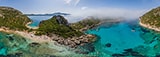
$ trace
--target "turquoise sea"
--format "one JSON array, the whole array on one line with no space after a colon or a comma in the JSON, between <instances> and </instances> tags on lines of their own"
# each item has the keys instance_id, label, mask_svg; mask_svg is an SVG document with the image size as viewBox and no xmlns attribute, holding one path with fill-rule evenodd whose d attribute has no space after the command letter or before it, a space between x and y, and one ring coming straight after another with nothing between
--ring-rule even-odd
<instances>
[{"instance_id":1,"label":"turquoise sea","mask_svg":"<svg viewBox=\"0 0 160 57\"><path fill-rule=\"evenodd\" d=\"M109 25L108 24L110 23L105 23L99 26L95 29L91 29L87 31L87 33L92 34L98 35L99 36L99 40L98 41L94 43L95 49L99 54L102 54L98 56L101 57L105 57L109 56L110 57L110 56L115 57L128 57L126 56L131 57L160 57L159 55L160 53L160 42L159 37L160 39L160 34L158 32L154 31L141 27L138 23L138 18L136 21L136 19L134 20L128 20L117 23L116 23ZM108 47L107 45L109 42L110 46Z\"/></svg>"},{"instance_id":2,"label":"turquoise sea","mask_svg":"<svg viewBox=\"0 0 160 57\"><path fill-rule=\"evenodd\" d=\"M28 25L32 27L37 27L39 25L40 21L45 20L51 18L51 16L29 16L27 17L31 18L33 22L30 24Z\"/></svg>"},{"instance_id":3,"label":"turquoise sea","mask_svg":"<svg viewBox=\"0 0 160 57\"><path fill-rule=\"evenodd\" d=\"M102 24L97 27L93 29L87 30L86 33L89 34L94 34L98 36L98 38L96 42L92 43L94 51L88 53L87 55L99 57L151 57L160 56L160 34L157 32L141 27L138 23L138 19L134 19L136 20L128 20L116 23L106 23ZM16 52L19 52L30 54L35 54L33 53L32 53L31 49L28 48L31 48L27 46L27 40L26 40L22 37L16 36L12 36L12 34L4 33L5 32L0 32L0 56L9 56L6 54L12 54L11 51L16 51L14 54L15 55ZM41 20L45 20L50 18L52 17L46 16L48 17L42 16L41 17L35 16L31 16L33 17L29 17L33 20L33 23L29 25L33 27L39 26L38 25ZM32 47L32 51L34 48L35 47ZM19 50L17 51L15 50ZM83 55L82 53L81 55ZM18 39L15 39L16 38ZM14 43L16 44L13 44Z\"/></svg>"}]
</instances>

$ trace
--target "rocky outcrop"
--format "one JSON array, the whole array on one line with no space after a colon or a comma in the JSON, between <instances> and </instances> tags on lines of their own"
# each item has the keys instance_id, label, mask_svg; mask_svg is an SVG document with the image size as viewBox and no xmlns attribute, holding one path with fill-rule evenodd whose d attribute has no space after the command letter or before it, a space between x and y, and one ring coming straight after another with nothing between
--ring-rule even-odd
<instances>
[{"instance_id":1,"label":"rocky outcrop","mask_svg":"<svg viewBox=\"0 0 160 57\"><path fill-rule=\"evenodd\" d=\"M58 15L57 15L53 17L56 17L56 19L59 24L68 25L69 24L67 20L62 16Z\"/></svg>"},{"instance_id":2,"label":"rocky outcrop","mask_svg":"<svg viewBox=\"0 0 160 57\"><path fill-rule=\"evenodd\" d=\"M1 15L0 13L0 17L3 17L2 13Z\"/></svg>"},{"instance_id":3,"label":"rocky outcrop","mask_svg":"<svg viewBox=\"0 0 160 57\"><path fill-rule=\"evenodd\" d=\"M94 35L89 34L87 35L83 35L79 37L68 38L66 39L58 37L56 38L52 38L52 40L56 41L60 44L68 46L73 48L77 48L76 47L85 45L86 43L90 43L96 41L96 36Z\"/></svg>"},{"instance_id":4,"label":"rocky outcrop","mask_svg":"<svg viewBox=\"0 0 160 57\"><path fill-rule=\"evenodd\" d=\"M132 49L125 49L123 53L121 54L112 54L112 57L125 57L129 56L134 57L146 57L146 56L140 53L135 51Z\"/></svg>"}]
</instances>

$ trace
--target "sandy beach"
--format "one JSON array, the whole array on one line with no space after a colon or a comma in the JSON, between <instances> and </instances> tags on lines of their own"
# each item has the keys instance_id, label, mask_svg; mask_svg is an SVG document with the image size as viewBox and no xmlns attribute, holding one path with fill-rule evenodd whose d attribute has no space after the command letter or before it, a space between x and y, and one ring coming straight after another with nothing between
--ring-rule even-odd
<instances>
[{"instance_id":1,"label":"sandy beach","mask_svg":"<svg viewBox=\"0 0 160 57\"><path fill-rule=\"evenodd\" d=\"M30 43L31 42L44 43L48 43L48 48L49 48L53 49L50 51L54 50L58 51L52 54L54 55L61 56L63 57L67 55L70 55L79 56L79 54L76 54L73 50L71 51L69 47L62 45L59 44L55 41L51 41L53 40L49 37L44 35L40 36L37 36L32 33L33 32L30 33L22 31L17 31L9 30L1 28L0 27L0 31L7 32L7 33L11 33L19 35L27 39L32 40L28 42ZM68 49L69 49L69 50L68 51ZM63 51L63 52L62 53L62 51Z\"/></svg>"},{"instance_id":2,"label":"sandy beach","mask_svg":"<svg viewBox=\"0 0 160 57\"><path fill-rule=\"evenodd\" d=\"M49 39L51 38L45 35L39 36L34 35L32 32L28 32L18 31L9 30L2 28L0 28L0 31L3 31L8 33L12 33L22 36L31 40L34 42L51 42L52 40L53 39Z\"/></svg>"}]
</instances>

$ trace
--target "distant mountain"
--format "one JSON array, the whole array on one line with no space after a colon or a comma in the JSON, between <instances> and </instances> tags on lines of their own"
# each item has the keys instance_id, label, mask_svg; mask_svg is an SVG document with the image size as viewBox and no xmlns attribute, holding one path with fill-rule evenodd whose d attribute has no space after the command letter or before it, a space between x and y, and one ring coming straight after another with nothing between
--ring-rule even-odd
<instances>
[{"instance_id":1,"label":"distant mountain","mask_svg":"<svg viewBox=\"0 0 160 57\"><path fill-rule=\"evenodd\" d=\"M23 13L13 8L9 7L0 7L0 27L5 27L10 29L19 30L24 30L29 29L25 26L28 22L32 22L31 21L26 15L23 15Z\"/></svg>"},{"instance_id":2,"label":"distant mountain","mask_svg":"<svg viewBox=\"0 0 160 57\"><path fill-rule=\"evenodd\" d=\"M31 16L53 16L58 15L62 15L66 16L67 15L71 15L67 13L55 12L56 13L46 14L26 14L24 15Z\"/></svg>"}]
</instances>

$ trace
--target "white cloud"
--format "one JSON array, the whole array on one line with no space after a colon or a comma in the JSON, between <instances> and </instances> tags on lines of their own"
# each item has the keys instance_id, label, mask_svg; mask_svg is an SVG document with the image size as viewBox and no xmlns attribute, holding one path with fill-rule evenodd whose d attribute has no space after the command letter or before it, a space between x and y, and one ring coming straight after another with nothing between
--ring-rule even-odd
<instances>
[{"instance_id":1,"label":"white cloud","mask_svg":"<svg viewBox=\"0 0 160 57\"><path fill-rule=\"evenodd\" d=\"M84 10L88 8L89 7L83 6L85 7L81 7L81 10Z\"/></svg>"},{"instance_id":2,"label":"white cloud","mask_svg":"<svg viewBox=\"0 0 160 57\"><path fill-rule=\"evenodd\" d=\"M72 9L64 11L67 12L71 14L71 16L67 18L69 21L70 22L75 22L83 19L89 16L92 16L102 18L121 18L119 17L126 19L137 19L138 18L148 11L150 9L136 9L138 10L131 9L117 8L100 8L94 9L96 8L92 9L94 8L88 8L84 10L83 11L82 8L85 9L84 8L86 7L83 7L80 9L77 9L71 10Z\"/></svg>"},{"instance_id":3,"label":"white cloud","mask_svg":"<svg viewBox=\"0 0 160 57\"><path fill-rule=\"evenodd\" d=\"M81 0L76 0L75 5L76 7L77 5L80 1Z\"/></svg>"},{"instance_id":4,"label":"white cloud","mask_svg":"<svg viewBox=\"0 0 160 57\"><path fill-rule=\"evenodd\" d=\"M65 0L63 1L67 4L74 4L74 6L78 6L76 5L79 4L80 0Z\"/></svg>"},{"instance_id":5,"label":"white cloud","mask_svg":"<svg viewBox=\"0 0 160 57\"><path fill-rule=\"evenodd\" d=\"M66 2L64 3L71 4L69 3L73 0L63 0Z\"/></svg>"}]
</instances>

